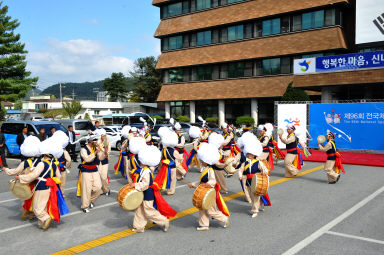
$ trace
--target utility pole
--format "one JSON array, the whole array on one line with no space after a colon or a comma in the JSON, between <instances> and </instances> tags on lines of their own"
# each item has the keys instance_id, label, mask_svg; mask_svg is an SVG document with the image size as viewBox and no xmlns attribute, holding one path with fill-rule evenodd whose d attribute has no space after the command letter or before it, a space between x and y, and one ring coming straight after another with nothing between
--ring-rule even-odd
<instances>
[{"instance_id":1,"label":"utility pole","mask_svg":"<svg viewBox=\"0 0 384 255\"><path fill-rule=\"evenodd\" d=\"M73 101L75 96L74 89L73 87L72 97Z\"/></svg>"}]
</instances>

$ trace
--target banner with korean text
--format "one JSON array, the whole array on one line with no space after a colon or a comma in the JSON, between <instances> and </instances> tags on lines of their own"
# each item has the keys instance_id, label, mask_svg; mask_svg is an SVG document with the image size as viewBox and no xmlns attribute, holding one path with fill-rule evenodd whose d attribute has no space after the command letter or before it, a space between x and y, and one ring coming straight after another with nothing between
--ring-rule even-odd
<instances>
[{"instance_id":1,"label":"banner with korean text","mask_svg":"<svg viewBox=\"0 0 384 255\"><path fill-rule=\"evenodd\" d=\"M306 136L307 124L307 104L277 104L278 120L278 128L282 128L284 131L283 137L287 137L287 133L286 128L288 124L294 125L296 129L295 133ZM285 144L283 143L276 136L275 140L279 142L278 143L279 148L286 148Z\"/></svg>"},{"instance_id":2,"label":"banner with korean text","mask_svg":"<svg viewBox=\"0 0 384 255\"><path fill-rule=\"evenodd\" d=\"M309 132L313 138L309 143L309 147L317 147L317 137L320 135L326 135L328 130L334 133L336 137L335 141L337 148L348 149L384 151L384 103L376 103L352 103L330 104L309 104Z\"/></svg>"},{"instance_id":3,"label":"banner with korean text","mask_svg":"<svg viewBox=\"0 0 384 255\"><path fill-rule=\"evenodd\" d=\"M294 60L294 75L301 75L315 73L332 72L339 71L356 70L369 69L384 68L384 51L377 51L373 52L368 52L348 54L331 56L317 57L316 58L298 59Z\"/></svg>"}]
</instances>

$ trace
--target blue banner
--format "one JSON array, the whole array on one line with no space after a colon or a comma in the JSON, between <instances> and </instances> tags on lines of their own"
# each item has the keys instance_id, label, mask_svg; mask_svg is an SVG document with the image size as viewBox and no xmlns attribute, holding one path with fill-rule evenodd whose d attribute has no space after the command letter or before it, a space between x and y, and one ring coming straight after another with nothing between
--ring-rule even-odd
<instances>
[{"instance_id":1,"label":"blue banner","mask_svg":"<svg viewBox=\"0 0 384 255\"><path fill-rule=\"evenodd\" d=\"M377 51L375 52L371 52L351 54L331 56L319 57L316 58L316 72L328 72L333 71L352 70L370 68L384 67L384 51Z\"/></svg>"},{"instance_id":2,"label":"blue banner","mask_svg":"<svg viewBox=\"0 0 384 255\"><path fill-rule=\"evenodd\" d=\"M337 148L347 149L376 150L384 151L384 137L383 133L384 129L384 103L347 103L343 104L309 104L309 132L314 139L308 143L310 147L317 147L317 137L320 135L326 135L328 130L334 133L336 137L335 141Z\"/></svg>"}]
</instances>

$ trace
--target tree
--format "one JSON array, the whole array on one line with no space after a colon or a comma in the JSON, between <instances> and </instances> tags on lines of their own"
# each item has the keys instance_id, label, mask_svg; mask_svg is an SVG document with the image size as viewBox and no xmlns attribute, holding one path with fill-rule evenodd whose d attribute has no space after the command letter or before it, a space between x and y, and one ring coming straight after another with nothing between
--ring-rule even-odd
<instances>
[{"instance_id":1,"label":"tree","mask_svg":"<svg viewBox=\"0 0 384 255\"><path fill-rule=\"evenodd\" d=\"M148 57L140 58L135 61L134 67L134 71L129 73L134 78L133 101L140 102L154 102L156 101L161 88L161 71L156 70L156 66L158 59L152 56Z\"/></svg>"},{"instance_id":2,"label":"tree","mask_svg":"<svg viewBox=\"0 0 384 255\"><path fill-rule=\"evenodd\" d=\"M14 105L14 109L22 109L23 105L22 101L20 100L18 100Z\"/></svg>"},{"instance_id":3,"label":"tree","mask_svg":"<svg viewBox=\"0 0 384 255\"><path fill-rule=\"evenodd\" d=\"M7 112L5 108L1 103L0 101L0 122L4 120L5 118L5 116Z\"/></svg>"},{"instance_id":4,"label":"tree","mask_svg":"<svg viewBox=\"0 0 384 255\"><path fill-rule=\"evenodd\" d=\"M208 117L207 119L206 117L206 122L211 123L218 123L219 119L218 117Z\"/></svg>"},{"instance_id":5,"label":"tree","mask_svg":"<svg viewBox=\"0 0 384 255\"><path fill-rule=\"evenodd\" d=\"M67 102L63 102L62 105L64 112L68 115L70 119L72 119L80 112L82 108L82 103L81 105L80 101L74 100L75 101Z\"/></svg>"},{"instance_id":6,"label":"tree","mask_svg":"<svg viewBox=\"0 0 384 255\"><path fill-rule=\"evenodd\" d=\"M112 73L111 77L104 80L104 84L103 87L110 97L110 101L126 101L127 99L127 94L129 90L128 87L128 83L127 79L124 75L124 74L120 72L121 73Z\"/></svg>"},{"instance_id":7,"label":"tree","mask_svg":"<svg viewBox=\"0 0 384 255\"><path fill-rule=\"evenodd\" d=\"M310 99L308 95L304 90L292 87L293 83L294 82L290 82L281 100L282 101L310 101Z\"/></svg>"},{"instance_id":8,"label":"tree","mask_svg":"<svg viewBox=\"0 0 384 255\"><path fill-rule=\"evenodd\" d=\"M43 114L44 118L52 118L54 120L59 118L60 117L64 118L68 116L64 110L62 109L56 109L54 110L48 111L44 113Z\"/></svg>"},{"instance_id":9,"label":"tree","mask_svg":"<svg viewBox=\"0 0 384 255\"><path fill-rule=\"evenodd\" d=\"M87 113L89 112L85 113L84 118L84 119L88 120L91 120L89 113Z\"/></svg>"},{"instance_id":10,"label":"tree","mask_svg":"<svg viewBox=\"0 0 384 255\"><path fill-rule=\"evenodd\" d=\"M20 34L15 34L14 31L20 24L17 19L13 19L9 16L7 16L8 6L3 6L3 2L0 2L0 100L13 102L26 96L29 90L35 87L38 80L38 78L30 78L31 72L26 71L26 67L27 63L25 59L28 52L24 50L25 44L19 42L20 38Z\"/></svg>"}]
</instances>

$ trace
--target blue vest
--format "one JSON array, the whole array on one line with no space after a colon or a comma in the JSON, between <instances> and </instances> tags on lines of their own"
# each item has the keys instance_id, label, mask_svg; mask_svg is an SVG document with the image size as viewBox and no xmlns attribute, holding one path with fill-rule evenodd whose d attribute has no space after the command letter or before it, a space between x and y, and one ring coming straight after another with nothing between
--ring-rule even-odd
<instances>
[{"instance_id":1,"label":"blue vest","mask_svg":"<svg viewBox=\"0 0 384 255\"><path fill-rule=\"evenodd\" d=\"M334 140L332 144L331 142L332 148L327 151L326 150L327 155L331 154L335 154L336 152L336 148L334 142ZM329 156L328 155L327 160L336 160L336 155L332 155L334 156Z\"/></svg>"},{"instance_id":2,"label":"blue vest","mask_svg":"<svg viewBox=\"0 0 384 255\"><path fill-rule=\"evenodd\" d=\"M175 148L180 154L184 154L184 148L180 149L181 148ZM182 143L181 142L182 136L181 134L178 134L178 144Z\"/></svg>"},{"instance_id":3,"label":"blue vest","mask_svg":"<svg viewBox=\"0 0 384 255\"><path fill-rule=\"evenodd\" d=\"M253 162L252 167L250 163L250 161L247 161L244 167L243 175L247 176L246 185L247 186L251 186L252 178L254 174L262 172L261 171L259 168L259 161L257 160Z\"/></svg>"},{"instance_id":4,"label":"blue vest","mask_svg":"<svg viewBox=\"0 0 384 255\"><path fill-rule=\"evenodd\" d=\"M259 138L260 143L263 143L267 136L265 135ZM267 146L263 147L263 152L269 152L268 143Z\"/></svg>"},{"instance_id":5,"label":"blue vest","mask_svg":"<svg viewBox=\"0 0 384 255\"><path fill-rule=\"evenodd\" d=\"M298 142L297 137L295 137L295 141L286 145L286 148L287 150L292 149L296 149L294 150L286 153L294 154L297 154L297 150L296 150Z\"/></svg>"},{"instance_id":6,"label":"blue vest","mask_svg":"<svg viewBox=\"0 0 384 255\"><path fill-rule=\"evenodd\" d=\"M273 142L272 144L273 138L272 134L268 142L267 146L273 149L274 147Z\"/></svg>"},{"instance_id":7,"label":"blue vest","mask_svg":"<svg viewBox=\"0 0 384 255\"><path fill-rule=\"evenodd\" d=\"M175 150L174 148L166 147L167 148L163 148L163 159L167 159L171 161L175 161L175 159L173 155Z\"/></svg>"},{"instance_id":8,"label":"blue vest","mask_svg":"<svg viewBox=\"0 0 384 255\"><path fill-rule=\"evenodd\" d=\"M31 157L30 159L32 160L32 164L34 165L31 166L36 167L41 161L41 160L39 157L34 164L33 163L34 161ZM27 160L25 160L24 163L24 169L29 168L27 167L31 167L30 166Z\"/></svg>"},{"instance_id":9,"label":"blue vest","mask_svg":"<svg viewBox=\"0 0 384 255\"><path fill-rule=\"evenodd\" d=\"M239 169L244 162L246 162L246 158L247 159L243 151L241 153L240 161L238 165L237 164L236 169Z\"/></svg>"},{"instance_id":10,"label":"blue vest","mask_svg":"<svg viewBox=\"0 0 384 255\"><path fill-rule=\"evenodd\" d=\"M209 180L209 176L208 178L209 169L206 174L200 178L200 182L203 183L207 183ZM212 168L212 166L207 166L210 168Z\"/></svg>"},{"instance_id":11,"label":"blue vest","mask_svg":"<svg viewBox=\"0 0 384 255\"><path fill-rule=\"evenodd\" d=\"M223 150L226 151L231 149L230 146L231 148L234 144L234 139L233 137L230 142L225 146L223 146ZM233 133L231 132L229 132L225 134L224 135L225 140L227 136L232 134L233 136L234 137Z\"/></svg>"},{"instance_id":12,"label":"blue vest","mask_svg":"<svg viewBox=\"0 0 384 255\"><path fill-rule=\"evenodd\" d=\"M144 191L143 190L144 196L144 200L146 201L150 201L154 200L154 192L152 188L150 186L153 185L153 177L151 171L150 174L148 175L150 175L149 188ZM142 169L140 175L144 172L144 169Z\"/></svg>"},{"instance_id":13,"label":"blue vest","mask_svg":"<svg viewBox=\"0 0 384 255\"><path fill-rule=\"evenodd\" d=\"M100 163L99 159L98 158L96 154L96 156L92 162L84 162L83 158L81 156L81 161L85 163L80 164L79 167L81 171L82 172L96 172L98 171L97 167ZM86 146L84 147L87 153L88 156L89 154L90 156L91 152L88 147L89 146ZM89 169L88 169L82 166L96 166L95 168Z\"/></svg>"},{"instance_id":14,"label":"blue vest","mask_svg":"<svg viewBox=\"0 0 384 255\"><path fill-rule=\"evenodd\" d=\"M52 161L51 168L50 170L50 163L48 163L45 161L43 161L44 165L44 169L39 176L39 177L44 178L49 178L56 177L56 166ZM50 188L51 187L46 186L46 181L40 180L42 181L36 180L35 181L36 185L36 190L46 190Z\"/></svg>"}]
</instances>

